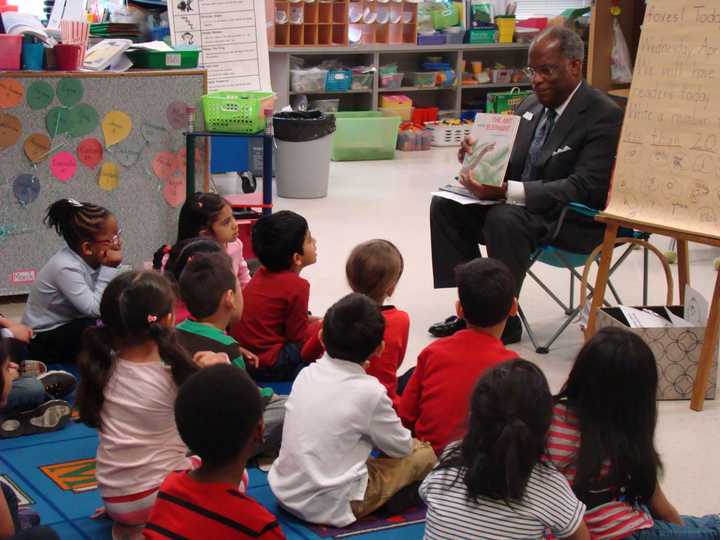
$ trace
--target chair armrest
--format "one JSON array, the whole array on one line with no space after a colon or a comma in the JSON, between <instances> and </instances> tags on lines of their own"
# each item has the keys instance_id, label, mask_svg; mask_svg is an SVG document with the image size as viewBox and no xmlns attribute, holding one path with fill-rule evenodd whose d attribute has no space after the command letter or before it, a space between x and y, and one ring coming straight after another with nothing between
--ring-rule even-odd
<instances>
[{"instance_id":1,"label":"chair armrest","mask_svg":"<svg viewBox=\"0 0 720 540\"><path fill-rule=\"evenodd\" d=\"M571 212L588 217L593 218L600 212L597 210L582 204L573 202L564 207L562 210L556 225L550 238L548 243L553 244L556 240L560 232L568 213Z\"/></svg>"}]
</instances>

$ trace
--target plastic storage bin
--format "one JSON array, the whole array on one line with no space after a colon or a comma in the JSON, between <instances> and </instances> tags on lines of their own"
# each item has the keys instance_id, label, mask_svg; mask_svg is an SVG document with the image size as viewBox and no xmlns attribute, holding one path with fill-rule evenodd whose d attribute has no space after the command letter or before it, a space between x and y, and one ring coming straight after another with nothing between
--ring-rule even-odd
<instances>
[{"instance_id":1,"label":"plastic storage bin","mask_svg":"<svg viewBox=\"0 0 720 540\"><path fill-rule=\"evenodd\" d=\"M472 44L495 43L497 42L497 36L498 32L497 28L493 26L494 27L472 29L468 31L466 41Z\"/></svg>"},{"instance_id":2,"label":"plastic storage bin","mask_svg":"<svg viewBox=\"0 0 720 540\"><path fill-rule=\"evenodd\" d=\"M356 90L368 89L372 89L374 73L353 73L351 85L351 89Z\"/></svg>"},{"instance_id":3,"label":"plastic storage bin","mask_svg":"<svg viewBox=\"0 0 720 540\"><path fill-rule=\"evenodd\" d=\"M412 85L421 88L432 88L436 87L437 72L433 71L429 71L425 72L414 72L410 74L410 78Z\"/></svg>"},{"instance_id":4,"label":"plastic storage bin","mask_svg":"<svg viewBox=\"0 0 720 540\"><path fill-rule=\"evenodd\" d=\"M378 110L385 116L395 116L400 117L403 122L407 122L411 121L412 117L413 107L382 107Z\"/></svg>"},{"instance_id":5,"label":"plastic storage bin","mask_svg":"<svg viewBox=\"0 0 720 540\"><path fill-rule=\"evenodd\" d=\"M397 145L397 149L403 151L419 151L430 150L433 138L433 132L429 129L425 129L421 131L407 130L401 130L398 135Z\"/></svg>"},{"instance_id":6,"label":"plastic storage bin","mask_svg":"<svg viewBox=\"0 0 720 540\"><path fill-rule=\"evenodd\" d=\"M354 111L336 113L336 132L333 139L332 156L332 161L352 161L393 159L398 135L398 130L401 120L396 116L384 116L380 111Z\"/></svg>"},{"instance_id":7,"label":"plastic storage bin","mask_svg":"<svg viewBox=\"0 0 720 540\"><path fill-rule=\"evenodd\" d=\"M446 39L446 44L459 44L463 43L465 35L464 31L458 27L458 31L454 31L450 29L445 29Z\"/></svg>"},{"instance_id":8,"label":"plastic storage bin","mask_svg":"<svg viewBox=\"0 0 720 540\"><path fill-rule=\"evenodd\" d=\"M329 92L344 92L350 90L352 83L352 72L349 70L330 70L327 74L325 85L325 90Z\"/></svg>"},{"instance_id":9,"label":"plastic storage bin","mask_svg":"<svg viewBox=\"0 0 720 540\"><path fill-rule=\"evenodd\" d=\"M432 34L419 34L417 37L417 41L418 45L441 45L446 43L446 35L443 33L434 33Z\"/></svg>"},{"instance_id":10,"label":"plastic storage bin","mask_svg":"<svg viewBox=\"0 0 720 540\"><path fill-rule=\"evenodd\" d=\"M141 50L129 51L125 53L132 62L134 67L139 68L168 69L193 68L197 68L200 51L196 50L155 51Z\"/></svg>"},{"instance_id":11,"label":"plastic storage bin","mask_svg":"<svg viewBox=\"0 0 720 540\"><path fill-rule=\"evenodd\" d=\"M380 87L385 88L396 89L401 87L404 76L404 73L397 72L399 73L393 73L381 75L380 80Z\"/></svg>"},{"instance_id":12,"label":"plastic storage bin","mask_svg":"<svg viewBox=\"0 0 720 540\"><path fill-rule=\"evenodd\" d=\"M325 113L334 113L338 111L340 101L339 97L335 99L326 99L311 101L309 104L308 110L316 110Z\"/></svg>"},{"instance_id":13,"label":"plastic storage bin","mask_svg":"<svg viewBox=\"0 0 720 540\"><path fill-rule=\"evenodd\" d=\"M202 96L202 107L207 131L211 132L256 133L265 129L266 125L264 111L273 109L275 95L271 92L241 92L219 91Z\"/></svg>"},{"instance_id":14,"label":"plastic storage bin","mask_svg":"<svg viewBox=\"0 0 720 540\"><path fill-rule=\"evenodd\" d=\"M318 68L312 68L310 69L295 69L291 70L291 88L292 92L305 93L320 92L324 91L328 72L327 70Z\"/></svg>"},{"instance_id":15,"label":"plastic storage bin","mask_svg":"<svg viewBox=\"0 0 720 540\"><path fill-rule=\"evenodd\" d=\"M459 146L465 137L471 135L472 124L467 124L451 125L439 123L428 123L425 125L432 130L433 136L432 146L437 146L441 147L448 146Z\"/></svg>"}]
</instances>

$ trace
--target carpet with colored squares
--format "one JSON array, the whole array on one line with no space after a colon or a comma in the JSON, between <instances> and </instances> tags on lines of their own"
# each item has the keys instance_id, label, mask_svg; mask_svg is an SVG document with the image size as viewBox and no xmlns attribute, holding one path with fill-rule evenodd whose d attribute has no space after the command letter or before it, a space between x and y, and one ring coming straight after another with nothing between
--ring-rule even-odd
<instances>
[{"instance_id":1,"label":"carpet with colored squares","mask_svg":"<svg viewBox=\"0 0 720 540\"><path fill-rule=\"evenodd\" d=\"M29 507L40 514L42 523L53 527L63 540L88 539L110 539L111 522L106 519L90 519L96 510L102 505L95 478L95 454L98 440L96 431L74 421L58 432L0 440L0 480L14 489L22 506ZM345 529L313 526L298 520L281 509L267 484L267 474L256 468L248 470L250 479L248 493L278 517L282 529L288 539L314 540L324 538L352 538L356 540L413 540L422 538L424 531L424 510L415 508L401 515L372 515ZM289 393L289 384L272 385L278 393Z\"/></svg>"}]
</instances>

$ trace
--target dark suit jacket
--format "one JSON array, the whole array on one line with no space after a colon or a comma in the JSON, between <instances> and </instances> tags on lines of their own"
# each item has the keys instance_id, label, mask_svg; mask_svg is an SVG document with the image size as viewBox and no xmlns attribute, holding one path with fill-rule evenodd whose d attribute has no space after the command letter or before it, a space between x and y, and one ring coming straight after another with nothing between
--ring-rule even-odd
<instances>
[{"instance_id":1,"label":"dark suit jacket","mask_svg":"<svg viewBox=\"0 0 720 540\"><path fill-rule=\"evenodd\" d=\"M547 222L550 231L554 230L560 213L565 206L572 202L581 203L596 209L603 209L606 203L624 112L608 96L593 88L583 81L557 122L542 150L537 165L539 180L525 182L526 207L530 212L541 215ZM506 176L508 180L520 180L536 126L542 116L544 106L532 94L520 106L516 112L521 120ZM603 225L569 212L556 245L573 251L590 252L602 239Z\"/></svg>"}]
</instances>

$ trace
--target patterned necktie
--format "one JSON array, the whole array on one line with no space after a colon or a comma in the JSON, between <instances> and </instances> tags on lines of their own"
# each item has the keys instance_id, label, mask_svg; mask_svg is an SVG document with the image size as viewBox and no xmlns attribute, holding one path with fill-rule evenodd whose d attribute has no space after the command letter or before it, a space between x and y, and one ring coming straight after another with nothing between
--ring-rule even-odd
<instances>
[{"instance_id":1,"label":"patterned necktie","mask_svg":"<svg viewBox=\"0 0 720 540\"><path fill-rule=\"evenodd\" d=\"M538 159L542 149L554 127L557 114L555 110L546 108L544 111L544 115L536 129L533 139L530 146L521 179L523 182L535 180L537 175L535 168L535 164Z\"/></svg>"}]
</instances>

